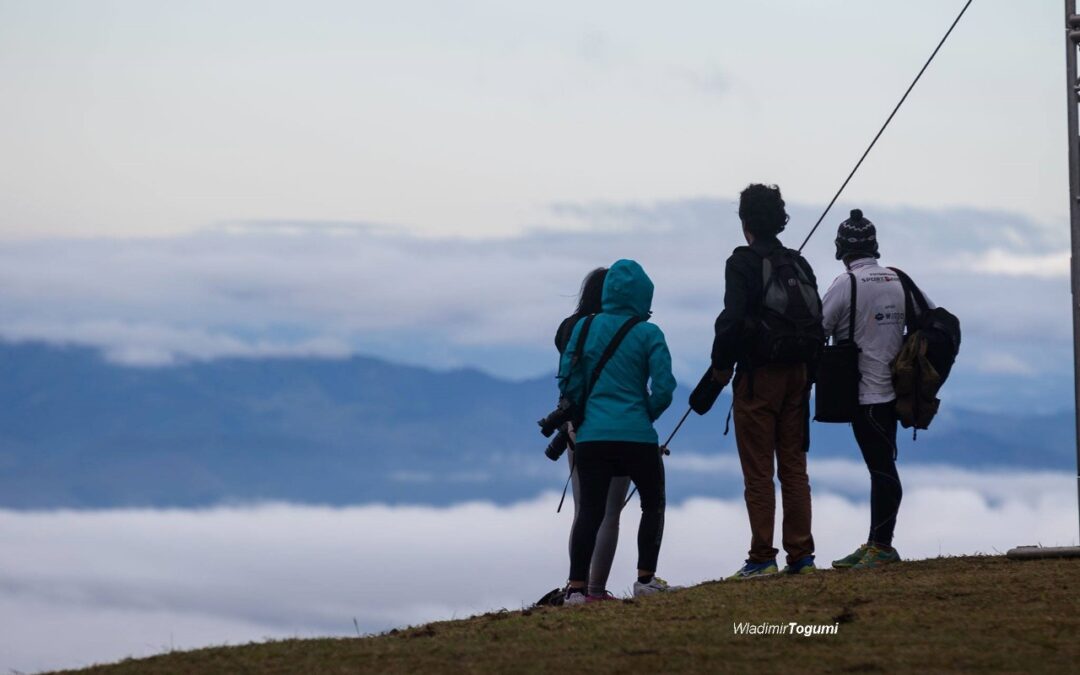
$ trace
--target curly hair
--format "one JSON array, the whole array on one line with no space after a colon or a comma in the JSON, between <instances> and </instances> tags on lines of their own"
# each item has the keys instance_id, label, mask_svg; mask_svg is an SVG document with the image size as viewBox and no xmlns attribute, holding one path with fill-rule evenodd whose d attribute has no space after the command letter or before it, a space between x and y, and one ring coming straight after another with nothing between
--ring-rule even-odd
<instances>
[{"instance_id":1,"label":"curly hair","mask_svg":"<svg viewBox=\"0 0 1080 675\"><path fill-rule=\"evenodd\" d=\"M750 184L740 193L739 216L745 228L756 237L766 237L775 236L784 230L789 219L780 190L776 185Z\"/></svg>"}]
</instances>

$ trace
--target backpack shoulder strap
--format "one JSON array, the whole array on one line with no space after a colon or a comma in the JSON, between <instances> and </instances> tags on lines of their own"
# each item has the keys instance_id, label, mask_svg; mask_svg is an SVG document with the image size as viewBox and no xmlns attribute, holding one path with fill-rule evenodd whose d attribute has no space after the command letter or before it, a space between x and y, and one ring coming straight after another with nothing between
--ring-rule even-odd
<instances>
[{"instance_id":1,"label":"backpack shoulder strap","mask_svg":"<svg viewBox=\"0 0 1080 675\"><path fill-rule=\"evenodd\" d=\"M857 304L857 282L854 273L848 272L850 283L850 293L851 297L849 315L849 328L848 341L855 343L856 314Z\"/></svg>"},{"instance_id":2,"label":"backpack shoulder strap","mask_svg":"<svg viewBox=\"0 0 1080 675\"><path fill-rule=\"evenodd\" d=\"M909 276L904 272L898 268L892 267L887 268L894 271L898 276L906 292L911 293L921 312L925 312L929 311L929 306L922 292Z\"/></svg>"},{"instance_id":3,"label":"backpack shoulder strap","mask_svg":"<svg viewBox=\"0 0 1080 675\"><path fill-rule=\"evenodd\" d=\"M793 267L798 275L800 271L796 262L788 250L782 247L777 247L764 254L756 251L754 252L761 256L762 268L762 294L767 293L770 285L777 270L782 266L789 265Z\"/></svg>"},{"instance_id":4,"label":"backpack shoulder strap","mask_svg":"<svg viewBox=\"0 0 1080 675\"><path fill-rule=\"evenodd\" d=\"M889 267L889 269L896 273L900 280L905 294L905 305L907 330L908 334L914 332L918 326L916 319L916 304L919 316L925 316L929 311L929 306L922 292L908 275L900 269L895 267Z\"/></svg>"},{"instance_id":5,"label":"backpack shoulder strap","mask_svg":"<svg viewBox=\"0 0 1080 675\"><path fill-rule=\"evenodd\" d=\"M571 359L570 368L570 373L572 373L583 356L583 352L587 336L592 322L596 314L589 314L584 318L584 322L579 333L574 354Z\"/></svg>"},{"instance_id":6,"label":"backpack shoulder strap","mask_svg":"<svg viewBox=\"0 0 1080 675\"><path fill-rule=\"evenodd\" d=\"M614 354L625 337L633 327L645 319L635 316L625 321L615 334L603 353L596 365L591 375L588 387L585 391L585 401L587 401L603 369Z\"/></svg>"},{"instance_id":7,"label":"backpack shoulder strap","mask_svg":"<svg viewBox=\"0 0 1080 675\"><path fill-rule=\"evenodd\" d=\"M816 291L818 288L816 278L812 279L814 277L812 269L808 261L797 251L786 249L792 253L792 258L800 276L805 283L809 283Z\"/></svg>"}]
</instances>

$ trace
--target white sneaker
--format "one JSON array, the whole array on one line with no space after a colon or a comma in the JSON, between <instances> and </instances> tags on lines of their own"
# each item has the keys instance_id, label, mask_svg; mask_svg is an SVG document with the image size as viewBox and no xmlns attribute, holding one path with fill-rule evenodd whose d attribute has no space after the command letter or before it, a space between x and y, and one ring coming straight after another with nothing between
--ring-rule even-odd
<instances>
[{"instance_id":1,"label":"white sneaker","mask_svg":"<svg viewBox=\"0 0 1080 675\"><path fill-rule=\"evenodd\" d=\"M563 603L565 606L577 606L586 604L588 600L587 596L583 588L581 592L576 592L570 593L568 590Z\"/></svg>"},{"instance_id":2,"label":"white sneaker","mask_svg":"<svg viewBox=\"0 0 1080 675\"><path fill-rule=\"evenodd\" d=\"M680 590L684 587L678 586L672 586L659 577L654 575L652 579L649 583L643 584L637 581L634 582L633 593L633 597L640 597L665 592Z\"/></svg>"}]
</instances>

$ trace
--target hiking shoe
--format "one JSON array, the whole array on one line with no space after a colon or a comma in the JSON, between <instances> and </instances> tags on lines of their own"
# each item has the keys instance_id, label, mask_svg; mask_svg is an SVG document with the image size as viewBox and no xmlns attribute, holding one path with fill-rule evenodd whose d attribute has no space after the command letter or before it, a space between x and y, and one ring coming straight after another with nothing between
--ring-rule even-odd
<instances>
[{"instance_id":1,"label":"hiking shoe","mask_svg":"<svg viewBox=\"0 0 1080 675\"><path fill-rule=\"evenodd\" d=\"M774 575L778 573L778 567L775 559L771 561L760 563L755 563L747 560L743 567L726 579L730 580L740 580Z\"/></svg>"},{"instance_id":2,"label":"hiking shoe","mask_svg":"<svg viewBox=\"0 0 1080 675\"><path fill-rule=\"evenodd\" d=\"M847 569L853 567L860 562L870 547L870 544L862 544L856 551L838 560L834 560L831 564L833 568L840 569Z\"/></svg>"},{"instance_id":3,"label":"hiking shoe","mask_svg":"<svg viewBox=\"0 0 1080 675\"><path fill-rule=\"evenodd\" d=\"M902 561L899 555L895 548L878 545L869 545L862 559L851 568L853 569L871 569Z\"/></svg>"},{"instance_id":4,"label":"hiking shoe","mask_svg":"<svg viewBox=\"0 0 1080 675\"><path fill-rule=\"evenodd\" d=\"M583 589L571 589L567 588L563 606L576 606L585 604L589 601L588 597Z\"/></svg>"},{"instance_id":5,"label":"hiking shoe","mask_svg":"<svg viewBox=\"0 0 1080 675\"><path fill-rule=\"evenodd\" d=\"M633 597L640 597L664 592L668 592L682 589L682 586L671 586L664 580L659 577L654 575L651 581L644 584L638 581L634 581L633 592Z\"/></svg>"},{"instance_id":6,"label":"hiking shoe","mask_svg":"<svg viewBox=\"0 0 1080 675\"><path fill-rule=\"evenodd\" d=\"M812 554L801 558L794 563L786 566L783 570L784 573L789 574L809 574L815 572L817 568L814 563L815 558Z\"/></svg>"}]
</instances>

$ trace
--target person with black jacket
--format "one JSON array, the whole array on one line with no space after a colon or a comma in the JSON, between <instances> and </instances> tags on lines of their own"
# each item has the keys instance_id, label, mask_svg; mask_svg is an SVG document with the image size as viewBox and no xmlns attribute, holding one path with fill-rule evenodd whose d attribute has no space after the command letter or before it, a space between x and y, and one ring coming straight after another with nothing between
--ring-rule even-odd
<instances>
[{"instance_id":1,"label":"person with black jacket","mask_svg":"<svg viewBox=\"0 0 1080 675\"><path fill-rule=\"evenodd\" d=\"M613 598L612 594L606 588L618 542L620 517L631 480L628 476L615 476L611 479L604 514L597 535L588 571L587 596L592 601ZM608 268L600 267L591 271L585 278L581 287L576 311L561 322L555 336L555 345L560 355L565 351L575 326L581 318L602 312L602 293ZM569 428L560 431L571 435L567 454L571 472L571 483L574 506L574 523L576 524L580 515L581 493L580 477L576 467L573 437L575 432Z\"/></svg>"},{"instance_id":2,"label":"person with black jacket","mask_svg":"<svg viewBox=\"0 0 1080 675\"><path fill-rule=\"evenodd\" d=\"M804 362L772 362L760 356L759 342L764 339L763 307L766 282L766 263L787 261L794 270L787 284L806 289L805 309L816 316L816 326L820 329L821 306L811 265L797 252L783 247L778 237L789 219L778 187L752 183L740 194L739 215L747 245L736 248L726 263L724 308L716 321L712 357L713 378L722 385L730 381L736 365L733 406L736 441L744 477L745 497L751 530L751 545L745 565L729 578L742 579L778 573L773 543L775 511L774 456L780 481L783 506L782 544L787 554L787 573L806 573L814 570L814 544L811 532L811 502L805 455L809 442L809 397L811 364Z\"/></svg>"}]
</instances>

